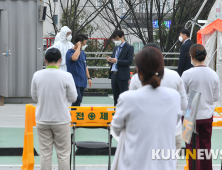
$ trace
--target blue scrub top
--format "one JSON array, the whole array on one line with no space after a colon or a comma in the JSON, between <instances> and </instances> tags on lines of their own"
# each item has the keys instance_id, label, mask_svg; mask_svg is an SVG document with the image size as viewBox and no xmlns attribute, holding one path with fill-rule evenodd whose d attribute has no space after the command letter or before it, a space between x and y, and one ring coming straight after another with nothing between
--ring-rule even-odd
<instances>
[{"instance_id":1,"label":"blue scrub top","mask_svg":"<svg viewBox=\"0 0 222 170\"><path fill-rule=\"evenodd\" d=\"M81 87L86 88L87 86L86 68L87 67L86 60L86 54L81 50L80 56L79 57L77 61L73 61L71 58L75 51L74 49L69 49L66 54L66 58L67 72L71 73L74 79L76 87Z\"/></svg>"}]
</instances>

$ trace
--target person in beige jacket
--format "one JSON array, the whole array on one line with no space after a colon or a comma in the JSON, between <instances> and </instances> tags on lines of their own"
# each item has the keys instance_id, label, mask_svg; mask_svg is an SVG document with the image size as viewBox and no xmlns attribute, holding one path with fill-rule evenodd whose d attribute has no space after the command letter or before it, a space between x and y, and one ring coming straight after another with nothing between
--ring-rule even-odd
<instances>
[{"instance_id":1,"label":"person in beige jacket","mask_svg":"<svg viewBox=\"0 0 222 170\"><path fill-rule=\"evenodd\" d=\"M39 143L40 149L41 166L41 170L52 170L51 160L52 162L53 143L57 153L58 163L58 170L69 170L70 168L71 137L70 130L70 123L71 119L70 112L68 106L69 102L75 102L77 98L77 93L74 81L71 74L58 69L61 63L61 54L59 50L55 48L52 48L46 51L45 60L48 68L36 72L33 76L31 87L31 95L33 100L37 102L36 109L36 125Z\"/></svg>"}]
</instances>

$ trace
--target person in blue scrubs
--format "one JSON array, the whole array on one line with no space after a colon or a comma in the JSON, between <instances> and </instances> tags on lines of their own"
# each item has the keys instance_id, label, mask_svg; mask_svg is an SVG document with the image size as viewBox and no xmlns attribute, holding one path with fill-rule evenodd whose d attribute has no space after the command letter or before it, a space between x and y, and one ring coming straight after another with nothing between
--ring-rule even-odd
<instances>
[{"instance_id":1,"label":"person in blue scrubs","mask_svg":"<svg viewBox=\"0 0 222 170\"><path fill-rule=\"evenodd\" d=\"M71 73L75 82L76 87L78 95L77 101L74 103L72 103L72 106L80 106L81 104L84 92L84 90L87 86L87 79L90 88L92 86L92 82L90 77L86 61L86 55L83 50L87 47L86 43L87 43L88 38L86 35L82 34L78 34L75 38L74 41L75 44L73 48L68 50L66 54L66 59L67 71Z\"/></svg>"}]
</instances>

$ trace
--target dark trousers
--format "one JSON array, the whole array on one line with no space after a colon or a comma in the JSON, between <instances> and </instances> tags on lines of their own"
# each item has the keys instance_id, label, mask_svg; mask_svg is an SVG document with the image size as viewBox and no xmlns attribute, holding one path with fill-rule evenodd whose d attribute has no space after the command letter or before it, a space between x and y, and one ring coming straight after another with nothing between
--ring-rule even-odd
<instances>
[{"instance_id":1,"label":"dark trousers","mask_svg":"<svg viewBox=\"0 0 222 170\"><path fill-rule=\"evenodd\" d=\"M80 106L81 104L84 92L84 89L86 88L80 87L76 87L78 96L76 102L72 103L72 106Z\"/></svg>"},{"instance_id":2,"label":"dark trousers","mask_svg":"<svg viewBox=\"0 0 222 170\"><path fill-rule=\"evenodd\" d=\"M210 153L211 145L212 127L212 123L206 123L204 124L196 124L196 130L199 135L197 136L196 141L196 148L199 149L207 149L208 151L208 153ZM200 157L204 157L204 159L202 160L196 160L196 170L212 170L212 156L210 160L208 160L206 159L205 152L201 152L201 153L205 153ZM189 157L189 170L192 170L192 159L193 158ZM186 149L189 149L192 153L192 142L190 145L186 144Z\"/></svg>"},{"instance_id":3,"label":"dark trousers","mask_svg":"<svg viewBox=\"0 0 222 170\"><path fill-rule=\"evenodd\" d=\"M111 83L113 94L114 102L114 106L116 106L117 102L118 99L120 94L123 93L123 92L128 90L128 80L120 80L118 76L118 74L112 73L111 78Z\"/></svg>"}]
</instances>

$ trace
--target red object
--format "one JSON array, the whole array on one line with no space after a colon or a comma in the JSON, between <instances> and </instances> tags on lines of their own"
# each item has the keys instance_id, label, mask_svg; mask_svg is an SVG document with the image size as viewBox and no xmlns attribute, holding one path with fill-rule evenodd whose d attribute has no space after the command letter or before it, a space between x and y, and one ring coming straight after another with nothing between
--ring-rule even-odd
<instances>
[{"instance_id":1,"label":"red object","mask_svg":"<svg viewBox=\"0 0 222 170\"><path fill-rule=\"evenodd\" d=\"M45 39L46 39L46 48L47 48L51 47L52 43L51 41L55 39L55 37L49 37L51 38L47 37L42 38Z\"/></svg>"},{"instance_id":2,"label":"red object","mask_svg":"<svg viewBox=\"0 0 222 170\"><path fill-rule=\"evenodd\" d=\"M130 72L130 78L129 85L131 81L131 79L133 76L133 72Z\"/></svg>"},{"instance_id":3,"label":"red object","mask_svg":"<svg viewBox=\"0 0 222 170\"><path fill-rule=\"evenodd\" d=\"M218 19L216 20L207 26L203 29L199 30L197 33L197 44L202 44L202 35L204 35L208 34L213 31L215 30L216 32L216 30L222 32L222 25L221 27L222 23L222 20Z\"/></svg>"}]
</instances>

